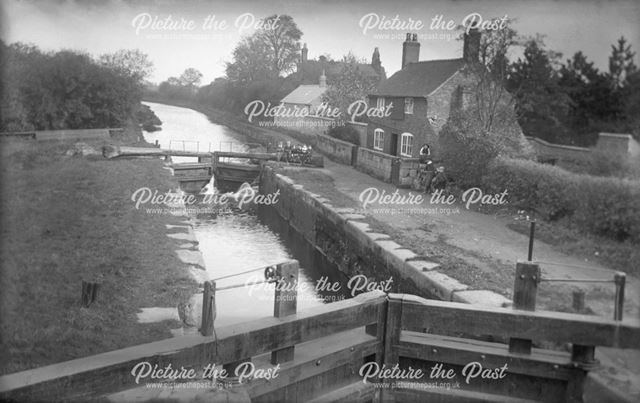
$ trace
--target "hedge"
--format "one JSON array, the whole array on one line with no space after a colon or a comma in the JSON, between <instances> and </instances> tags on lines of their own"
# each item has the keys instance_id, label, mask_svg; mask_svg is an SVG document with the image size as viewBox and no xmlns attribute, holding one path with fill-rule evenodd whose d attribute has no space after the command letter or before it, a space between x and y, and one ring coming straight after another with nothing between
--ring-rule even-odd
<instances>
[{"instance_id":1,"label":"hedge","mask_svg":"<svg viewBox=\"0 0 640 403\"><path fill-rule=\"evenodd\" d=\"M640 181L636 180L598 177L582 174L571 173L560 168L527 160L503 158L498 158L490 165L488 174L483 177L483 185L487 189L497 193L507 189L509 203L516 207L536 211L545 219L551 221L566 218L583 230L621 241L627 240L640 241Z\"/></svg>"}]
</instances>

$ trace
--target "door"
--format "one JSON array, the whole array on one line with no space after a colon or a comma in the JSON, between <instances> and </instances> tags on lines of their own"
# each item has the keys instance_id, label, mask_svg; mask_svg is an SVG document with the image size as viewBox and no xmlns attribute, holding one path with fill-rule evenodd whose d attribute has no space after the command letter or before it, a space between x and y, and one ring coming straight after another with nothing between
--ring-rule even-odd
<instances>
[{"instance_id":1,"label":"door","mask_svg":"<svg viewBox=\"0 0 640 403\"><path fill-rule=\"evenodd\" d=\"M397 133L393 133L391 134L390 145L390 149L389 154L395 156L399 155L398 154L398 135Z\"/></svg>"}]
</instances>

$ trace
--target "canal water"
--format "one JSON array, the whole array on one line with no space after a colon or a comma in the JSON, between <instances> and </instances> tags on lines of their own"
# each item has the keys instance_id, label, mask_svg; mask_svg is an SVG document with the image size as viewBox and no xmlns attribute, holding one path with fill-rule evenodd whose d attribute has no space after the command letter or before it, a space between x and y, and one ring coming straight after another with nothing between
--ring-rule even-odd
<instances>
[{"instance_id":1,"label":"canal water","mask_svg":"<svg viewBox=\"0 0 640 403\"><path fill-rule=\"evenodd\" d=\"M295 258L300 262L298 292L298 311L349 297L343 276L286 224L273 214L255 214L233 210L210 214L201 214L191 217L206 267L206 277L211 280ZM210 122L205 115L190 109L154 103L146 103L163 122L161 131L149 133L144 131L145 140L152 143L156 141L164 148L195 150L199 147L200 151L217 150L243 150L244 137L227 127ZM236 323L273 315L274 295L274 285L250 285L228 290L219 291L216 295L216 305L217 309L216 326ZM264 279L263 269L215 281L218 288L239 284L251 284ZM322 284L341 283L340 292L322 290Z\"/></svg>"}]
</instances>

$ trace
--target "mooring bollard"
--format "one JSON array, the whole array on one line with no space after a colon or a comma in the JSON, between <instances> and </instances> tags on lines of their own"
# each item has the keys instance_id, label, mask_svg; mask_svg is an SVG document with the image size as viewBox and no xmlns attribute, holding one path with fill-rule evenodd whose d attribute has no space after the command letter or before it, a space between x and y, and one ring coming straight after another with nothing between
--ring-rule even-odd
<instances>
[{"instance_id":1,"label":"mooring bollard","mask_svg":"<svg viewBox=\"0 0 640 403\"><path fill-rule=\"evenodd\" d=\"M518 262L516 266L516 274L514 283L513 308L522 310L535 311L537 290L537 287L540 280L540 267L537 263L529 262ZM527 354L531 354L532 341L529 339L511 338L509 341L509 351L513 353Z\"/></svg>"}]
</instances>

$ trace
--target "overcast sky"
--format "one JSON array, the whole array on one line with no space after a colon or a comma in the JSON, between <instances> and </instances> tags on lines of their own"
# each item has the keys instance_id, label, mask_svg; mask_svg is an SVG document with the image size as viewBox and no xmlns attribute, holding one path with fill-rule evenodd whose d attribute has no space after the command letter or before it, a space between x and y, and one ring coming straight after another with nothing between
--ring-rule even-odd
<instances>
[{"instance_id":1,"label":"overcast sky","mask_svg":"<svg viewBox=\"0 0 640 403\"><path fill-rule=\"evenodd\" d=\"M144 1L106 0L72 1L2 0L2 39L6 42L31 42L46 50L79 49L96 55L115 51L122 48L139 48L150 56L156 68L150 80L158 83L171 76L178 76L185 68L194 67L204 74L203 84L224 75L224 62L231 60L231 52L240 38L251 33L250 23L271 14L287 14L292 16L304 34L302 40L308 44L310 59L326 53L337 59L350 51L369 60L375 47L379 47L382 63L389 75L398 70L401 62L401 45L407 28L381 30L379 24L364 32L363 17L370 14L369 24L398 16L399 21L406 24L420 20L424 26L410 31L419 33L421 45L420 60L460 57L462 46L455 38L455 31L429 28L432 19L440 14L445 21L453 20L456 25L461 24L467 15L476 13L484 19L507 16L516 20L513 26L521 35L545 34L548 48L562 52L564 60L580 50L601 69L607 69L611 44L624 34L636 52L640 49L640 1L497 1L412 1L408 0L366 1L309 0L297 1L188 1L166 0ZM168 17L185 25L176 29L153 28L151 22L155 19L163 21ZM214 24L207 29L203 25L209 16L214 16ZM635 63L640 65L640 56L636 56ZM214 25L224 23L228 26Z\"/></svg>"}]
</instances>

